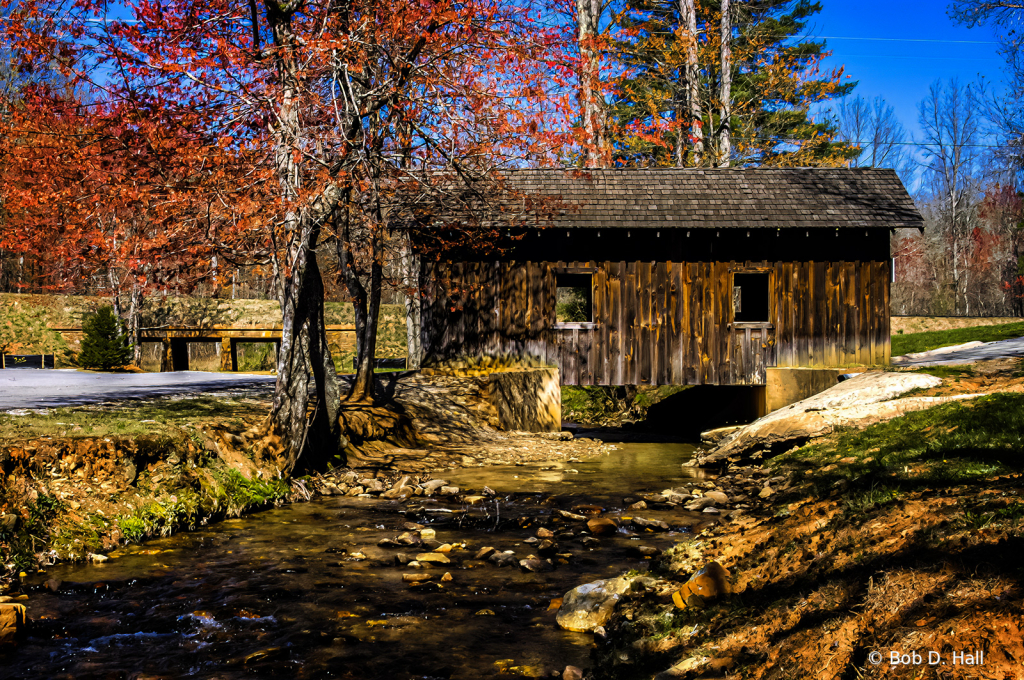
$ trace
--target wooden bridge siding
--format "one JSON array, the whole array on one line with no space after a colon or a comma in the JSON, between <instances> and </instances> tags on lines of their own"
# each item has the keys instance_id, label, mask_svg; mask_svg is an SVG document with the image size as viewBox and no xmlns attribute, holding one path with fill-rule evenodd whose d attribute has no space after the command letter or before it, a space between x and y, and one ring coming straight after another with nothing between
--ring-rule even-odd
<instances>
[{"instance_id":1,"label":"wooden bridge siding","mask_svg":"<svg viewBox=\"0 0 1024 680\"><path fill-rule=\"evenodd\" d=\"M889 358L888 265L884 262L547 262L500 262L447 264L449 278L458 287L461 304L428 296L424 311L424 350L427 357L504 353L533 356L559 367L564 385L663 384L764 384L766 367L886 364ZM771 327L730 327L731 271L754 266L772 274ZM555 271L559 268L593 268L594 329L554 329Z\"/></svg>"}]
</instances>

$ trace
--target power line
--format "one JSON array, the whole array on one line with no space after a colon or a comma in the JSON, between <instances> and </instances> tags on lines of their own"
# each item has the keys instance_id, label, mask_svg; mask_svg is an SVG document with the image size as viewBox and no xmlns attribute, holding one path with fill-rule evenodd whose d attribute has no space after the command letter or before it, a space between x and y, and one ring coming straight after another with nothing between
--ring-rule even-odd
<instances>
[{"instance_id":1,"label":"power line","mask_svg":"<svg viewBox=\"0 0 1024 680\"><path fill-rule=\"evenodd\" d=\"M816 39L846 40L865 41L900 42L914 42L937 43L960 44L1001 44L997 41L952 40L913 38L887 38L865 37L833 36L806 36L807 38Z\"/></svg>"},{"instance_id":2,"label":"power line","mask_svg":"<svg viewBox=\"0 0 1024 680\"><path fill-rule=\"evenodd\" d=\"M955 146L963 148L992 148L1001 149L1016 148L1015 144L948 144L921 142L880 142L877 146L894 146L898 145L903 146L926 147ZM755 140L791 144L796 144L816 141L813 139L777 139L769 137L754 137ZM875 144L873 141L859 141L835 140L845 144L860 146L869 146Z\"/></svg>"},{"instance_id":3,"label":"power line","mask_svg":"<svg viewBox=\"0 0 1024 680\"><path fill-rule=\"evenodd\" d=\"M902 59L925 60L945 60L968 61L1003 61L998 57L934 57L913 55L856 54L840 53L833 53L832 58L844 58L848 57L869 58Z\"/></svg>"}]
</instances>

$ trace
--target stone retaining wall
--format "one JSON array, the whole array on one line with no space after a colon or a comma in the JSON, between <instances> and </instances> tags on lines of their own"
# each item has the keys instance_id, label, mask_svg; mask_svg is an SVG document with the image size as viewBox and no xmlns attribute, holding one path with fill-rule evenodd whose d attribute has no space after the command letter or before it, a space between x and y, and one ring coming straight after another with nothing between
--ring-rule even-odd
<instances>
[{"instance_id":1,"label":"stone retaining wall","mask_svg":"<svg viewBox=\"0 0 1024 680\"><path fill-rule=\"evenodd\" d=\"M561 394L558 369L550 367L524 367L490 372L478 371L462 375L442 374L432 371L404 378L397 387L396 398L405 408L420 439L433 443L458 440L468 441L480 435L476 431L480 429L534 432L559 432L561 428Z\"/></svg>"},{"instance_id":2,"label":"stone retaining wall","mask_svg":"<svg viewBox=\"0 0 1024 680\"><path fill-rule=\"evenodd\" d=\"M558 368L532 368L519 371L497 372L489 375L487 395L490 402L497 410L500 428L507 431L556 432L561 431L561 395Z\"/></svg>"}]
</instances>

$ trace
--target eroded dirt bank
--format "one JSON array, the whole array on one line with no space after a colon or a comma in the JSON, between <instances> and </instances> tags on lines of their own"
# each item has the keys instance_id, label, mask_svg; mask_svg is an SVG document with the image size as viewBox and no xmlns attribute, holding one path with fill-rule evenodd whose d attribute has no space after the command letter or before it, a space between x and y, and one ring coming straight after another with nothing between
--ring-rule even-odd
<instances>
[{"instance_id":1,"label":"eroded dirt bank","mask_svg":"<svg viewBox=\"0 0 1024 680\"><path fill-rule=\"evenodd\" d=\"M0 571L5 579L62 560L101 559L120 545L193 528L255 510L326 495L427 495L444 493L463 498L480 490L453 490L427 484L433 473L456 468L542 460L566 460L602 451L601 443L560 433L499 432L494 426L494 409L480 402L480 391L454 379L438 379L434 385L422 380L401 390L395 405L412 437L404 448L384 439L360 442L365 458L347 461L367 466L356 470L337 464L331 471L284 480L258 454L263 424L270 407L267 389L236 390L202 397L166 398L37 411L20 411L0 415Z\"/></svg>"},{"instance_id":2,"label":"eroded dirt bank","mask_svg":"<svg viewBox=\"0 0 1024 680\"><path fill-rule=\"evenodd\" d=\"M858 431L841 431L766 462L765 467L733 467L715 481L744 488L749 508L738 514L719 502L727 521L710 527L657 560L650 573L658 579L647 593L624 601L594 651L594 678L1000 678L1024 678L1024 593L1019 555L1024 554L1021 520L1024 516L1024 395L1004 393L934 407ZM711 560L728 569L731 594L676 608L670 596ZM1008 366L1003 379L956 374L934 393L944 394L1017 382L1016 369Z\"/></svg>"}]
</instances>

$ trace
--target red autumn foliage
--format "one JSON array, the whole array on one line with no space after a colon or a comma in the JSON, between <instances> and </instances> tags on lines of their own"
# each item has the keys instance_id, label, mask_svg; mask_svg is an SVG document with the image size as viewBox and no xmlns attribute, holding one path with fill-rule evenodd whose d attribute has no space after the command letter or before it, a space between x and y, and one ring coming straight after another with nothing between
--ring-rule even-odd
<instances>
[{"instance_id":1,"label":"red autumn foliage","mask_svg":"<svg viewBox=\"0 0 1024 680\"><path fill-rule=\"evenodd\" d=\"M92 100L80 109L53 96L28 97L8 127L22 166L8 185L24 236L43 243L41 233L60 228L58 249L87 271L114 241L119 264L155 283L168 274L202 273L213 254L264 264L275 272L284 325L272 422L290 450L281 467L291 469L307 439L307 365L312 365L323 433L337 427L338 384L323 333L323 288L317 250L334 245L340 265L338 274L356 307L360 367L349 398L358 401L372 396L372 363L383 266L399 233L430 212L454 216L434 236L435 247L485 245L489 233L471 218L486 185L500 185L499 168L558 162L572 141L567 122L573 114L572 96L563 88L575 67L561 27L547 25L532 2L497 0L365 0L229 2L225 0L132 0L112 6L98 0L1 0L9 12L0 36L25 65L53 64L73 91L88 91ZM62 206L46 215L32 201Z\"/></svg>"}]
</instances>

